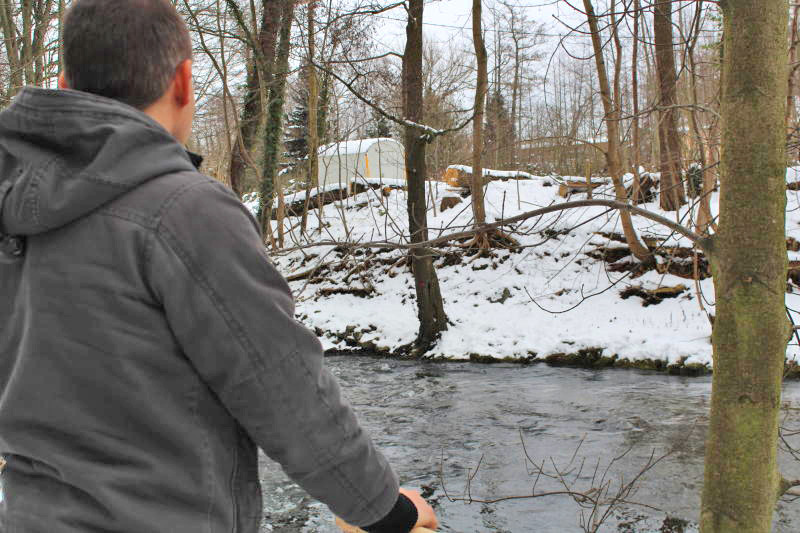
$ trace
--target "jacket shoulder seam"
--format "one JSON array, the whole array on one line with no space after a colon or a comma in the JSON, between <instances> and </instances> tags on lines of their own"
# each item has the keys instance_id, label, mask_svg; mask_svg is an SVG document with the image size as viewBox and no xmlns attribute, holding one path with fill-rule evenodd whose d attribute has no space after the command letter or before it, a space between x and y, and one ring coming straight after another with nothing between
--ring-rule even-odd
<instances>
[{"instance_id":1,"label":"jacket shoulder seam","mask_svg":"<svg viewBox=\"0 0 800 533\"><path fill-rule=\"evenodd\" d=\"M193 188L211 183L211 179L196 171L184 171L186 172L193 173L201 179L184 184L170 194L164 201L154 216L155 228L157 229L163 226L162 222L164 217L172 207L179 199Z\"/></svg>"},{"instance_id":2,"label":"jacket shoulder seam","mask_svg":"<svg viewBox=\"0 0 800 533\"><path fill-rule=\"evenodd\" d=\"M206 277L196 266L188 254L183 248L174 234L162 224L159 224L156 234L178 257L193 278L210 299L214 307L224 320L227 327L236 338L251 364L257 371L259 382L262 387L266 386L262 375L266 370L263 363L255 354L255 349L251 340L244 331L243 327L233 314L224 301L213 288Z\"/></svg>"},{"instance_id":3,"label":"jacket shoulder seam","mask_svg":"<svg viewBox=\"0 0 800 533\"><path fill-rule=\"evenodd\" d=\"M136 224L144 229L152 231L156 229L151 218L129 209L117 207L106 207L99 211L99 215L111 217L127 221Z\"/></svg>"}]
</instances>

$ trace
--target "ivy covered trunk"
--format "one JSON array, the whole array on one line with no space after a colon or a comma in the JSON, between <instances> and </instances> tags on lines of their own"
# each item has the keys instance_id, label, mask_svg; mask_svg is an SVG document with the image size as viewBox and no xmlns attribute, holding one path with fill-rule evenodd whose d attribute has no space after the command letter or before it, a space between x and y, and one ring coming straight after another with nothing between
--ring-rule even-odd
<instances>
[{"instance_id":1,"label":"ivy covered trunk","mask_svg":"<svg viewBox=\"0 0 800 533\"><path fill-rule=\"evenodd\" d=\"M433 251L427 248L416 248L410 251L417 298L418 314L420 325L415 351L418 355L429 349L443 330L447 329L447 318L445 314L437 275L433 262ZM427 173L426 162L426 144L422 129L414 125L406 125L404 134L405 156L407 177L409 229L412 244L428 240L427 209L425 190ZM423 53L423 40L422 25L425 0L409 0L406 47L403 58L403 109L405 119L420 125L422 121L423 85L422 57Z\"/></svg>"},{"instance_id":2,"label":"ivy covered trunk","mask_svg":"<svg viewBox=\"0 0 800 533\"><path fill-rule=\"evenodd\" d=\"M787 262L785 239L785 114L787 82L787 5L785 0L727 0L720 2L723 11L725 53L722 98L722 141L720 211L719 229L711 250L717 305L713 336L714 368L710 425L705 456L705 480L702 498L701 533L769 533L777 498L785 488L776 466L781 385L786 346L790 331L784 305Z\"/></svg>"},{"instance_id":3,"label":"ivy covered trunk","mask_svg":"<svg viewBox=\"0 0 800 533\"><path fill-rule=\"evenodd\" d=\"M257 141L258 130L263 121L265 104L272 81L280 22L280 0L262 0L261 22L256 41L251 43L250 56L247 67L247 73L243 107L240 122L241 131L231 152L230 171L230 181L232 189L240 196L245 190L245 177L248 166L254 164L253 154ZM227 0L228 6L237 5L231 0Z\"/></svg>"},{"instance_id":4,"label":"ivy covered trunk","mask_svg":"<svg viewBox=\"0 0 800 533\"><path fill-rule=\"evenodd\" d=\"M290 42L294 8L294 0L284 0L281 16L280 39L275 59L275 64L272 84L269 93L269 101L264 132L264 159L262 180L260 191L260 214L262 231L268 238L272 239L270 223L273 200L276 192L280 192L280 186L277 169L280 156L283 132L283 111L285 99L285 90L289 67ZM283 247L283 196L279 194L278 227L279 246Z\"/></svg>"}]
</instances>

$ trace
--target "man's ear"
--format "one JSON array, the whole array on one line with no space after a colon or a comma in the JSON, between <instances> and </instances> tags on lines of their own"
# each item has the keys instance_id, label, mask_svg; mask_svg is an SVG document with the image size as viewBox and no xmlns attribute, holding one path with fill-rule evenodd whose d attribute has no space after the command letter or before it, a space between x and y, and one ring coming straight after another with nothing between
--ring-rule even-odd
<instances>
[{"instance_id":1,"label":"man's ear","mask_svg":"<svg viewBox=\"0 0 800 533\"><path fill-rule=\"evenodd\" d=\"M68 89L70 88L67 81L64 73L63 72L59 74L58 81L58 85L59 89Z\"/></svg>"},{"instance_id":2,"label":"man's ear","mask_svg":"<svg viewBox=\"0 0 800 533\"><path fill-rule=\"evenodd\" d=\"M188 59L180 64L177 68L174 80L174 97L177 103L181 108L192 103L195 97L194 92L192 68L192 60Z\"/></svg>"}]
</instances>

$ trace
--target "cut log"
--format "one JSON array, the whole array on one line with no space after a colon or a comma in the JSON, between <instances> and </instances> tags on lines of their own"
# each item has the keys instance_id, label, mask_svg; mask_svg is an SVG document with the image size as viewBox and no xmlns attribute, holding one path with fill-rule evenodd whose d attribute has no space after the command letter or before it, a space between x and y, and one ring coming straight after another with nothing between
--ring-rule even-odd
<instances>
[{"instance_id":1,"label":"cut log","mask_svg":"<svg viewBox=\"0 0 800 533\"><path fill-rule=\"evenodd\" d=\"M680 284L673 287L661 287L654 289L645 289L640 286L630 286L619 293L623 300L633 296L641 297L643 306L655 305L661 303L664 299L671 298L676 298L689 289L684 285Z\"/></svg>"},{"instance_id":2,"label":"cut log","mask_svg":"<svg viewBox=\"0 0 800 533\"><path fill-rule=\"evenodd\" d=\"M561 197L565 198L574 193L586 193L591 190L595 189L606 184L603 182L598 182L596 181L589 183L585 181L578 181L566 180L564 183L560 184L558 193Z\"/></svg>"},{"instance_id":3,"label":"cut log","mask_svg":"<svg viewBox=\"0 0 800 533\"><path fill-rule=\"evenodd\" d=\"M445 211L456 206L462 202L461 198L458 196L446 196L441 199L440 208L440 213Z\"/></svg>"},{"instance_id":4,"label":"cut log","mask_svg":"<svg viewBox=\"0 0 800 533\"><path fill-rule=\"evenodd\" d=\"M452 167L448 167L442 176L442 180L450 186L462 188L470 186L471 175L457 168Z\"/></svg>"},{"instance_id":5,"label":"cut log","mask_svg":"<svg viewBox=\"0 0 800 533\"><path fill-rule=\"evenodd\" d=\"M800 261L789 261L789 264L787 274L787 279L792 282L797 286L800 286Z\"/></svg>"}]
</instances>

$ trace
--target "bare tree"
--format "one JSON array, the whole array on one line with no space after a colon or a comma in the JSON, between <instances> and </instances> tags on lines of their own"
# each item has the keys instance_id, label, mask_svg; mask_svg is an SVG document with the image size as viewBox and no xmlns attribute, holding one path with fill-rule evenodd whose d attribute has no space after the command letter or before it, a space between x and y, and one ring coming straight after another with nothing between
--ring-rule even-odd
<instances>
[{"instance_id":1,"label":"bare tree","mask_svg":"<svg viewBox=\"0 0 800 533\"><path fill-rule=\"evenodd\" d=\"M26 85L42 86L46 80L54 78L58 73L58 42L61 11L65 8L64 3L57 0L7 0L0 5L0 27L3 37L4 54L8 64L7 82L2 92L2 100L7 103Z\"/></svg>"},{"instance_id":2,"label":"bare tree","mask_svg":"<svg viewBox=\"0 0 800 533\"><path fill-rule=\"evenodd\" d=\"M411 243L428 241L426 194L427 169L425 155L428 137L422 127L423 89L422 69L424 0L409 0L405 50L403 56L403 105L404 117L409 123L405 125L404 139L408 192L408 212ZM415 283L420 328L417 339L417 353L424 353L447 327L447 322L437 276L433 262L433 251L426 248L419 248L411 251L412 267Z\"/></svg>"},{"instance_id":3,"label":"bare tree","mask_svg":"<svg viewBox=\"0 0 800 533\"><path fill-rule=\"evenodd\" d=\"M609 26L615 46L616 55L614 85L614 91L613 95L606 68L605 61L598 20L591 0L583 0L594 52L595 61L603 106L605 114L604 119L608 136L608 143L605 155L608 166L613 182L617 201L623 202L627 201L627 193L622 182L622 163L621 159L619 125L621 116L620 109L620 94L619 83L622 59L621 58L622 50L617 31L617 25L613 14L616 7L616 2L612 2L611 10L612 18ZM629 213L622 211L620 217L627 244L636 258L642 261L649 261L652 257L646 246L639 241Z\"/></svg>"},{"instance_id":4,"label":"bare tree","mask_svg":"<svg viewBox=\"0 0 800 533\"><path fill-rule=\"evenodd\" d=\"M678 130L677 87L677 74L674 53L672 11L673 2L665 0L655 0L653 7L653 25L655 41L657 72L659 84L659 145L661 177L660 182L660 203L662 209L674 211L686 202L682 179L682 163L681 148Z\"/></svg>"},{"instance_id":5,"label":"bare tree","mask_svg":"<svg viewBox=\"0 0 800 533\"><path fill-rule=\"evenodd\" d=\"M477 77L474 104L472 159L471 198L475 226L480 228L485 222L484 186L482 162L483 144L483 128L485 101L488 90L487 53L482 32L482 0L473 0L472 11L472 35L475 52L477 68ZM476 234L474 244L480 250L489 249L489 242L485 233L480 231Z\"/></svg>"}]
</instances>

